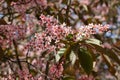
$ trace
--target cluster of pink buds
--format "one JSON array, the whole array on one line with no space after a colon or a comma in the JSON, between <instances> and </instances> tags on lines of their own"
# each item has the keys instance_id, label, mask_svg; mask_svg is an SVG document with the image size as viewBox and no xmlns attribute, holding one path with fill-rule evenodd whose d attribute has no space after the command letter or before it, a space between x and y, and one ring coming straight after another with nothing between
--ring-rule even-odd
<instances>
[{"instance_id":1,"label":"cluster of pink buds","mask_svg":"<svg viewBox=\"0 0 120 80\"><path fill-rule=\"evenodd\" d=\"M50 75L50 77L55 78L60 78L62 76L63 70L63 63L59 63L61 64L55 64L51 66L49 71Z\"/></svg>"},{"instance_id":2,"label":"cluster of pink buds","mask_svg":"<svg viewBox=\"0 0 120 80\"><path fill-rule=\"evenodd\" d=\"M80 38L84 39L82 38L91 38L89 37L93 34L102 33L108 30L109 26L107 25L103 25L97 24L99 25L95 24L92 24L91 22L91 24L84 26L80 26L82 27L77 28L77 33L76 38L80 39Z\"/></svg>"}]
</instances>

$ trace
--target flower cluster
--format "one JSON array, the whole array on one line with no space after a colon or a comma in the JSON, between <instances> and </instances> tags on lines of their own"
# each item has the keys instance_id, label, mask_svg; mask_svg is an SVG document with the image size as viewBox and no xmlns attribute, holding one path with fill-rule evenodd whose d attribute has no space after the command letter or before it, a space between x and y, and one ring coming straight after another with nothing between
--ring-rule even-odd
<instances>
[{"instance_id":1,"label":"flower cluster","mask_svg":"<svg viewBox=\"0 0 120 80\"><path fill-rule=\"evenodd\" d=\"M90 24L86 26L82 26L76 29L72 29L72 28L67 26L64 24L60 24L57 20L52 17L46 17L45 15L41 15L40 18L41 19L40 22L40 26L41 26L43 30L40 31L42 32L37 32L27 45L26 48L27 48L31 49L31 47L33 51L37 51L41 53L42 52L48 50L49 53L55 51L60 48L64 46L64 44L59 42L61 41L59 40L63 40L67 38L66 37L70 34L72 34L75 38L74 42L75 41L77 41L85 38L89 38L92 34L101 33L107 30L108 30L108 25L98 25Z\"/></svg>"},{"instance_id":2,"label":"flower cluster","mask_svg":"<svg viewBox=\"0 0 120 80\"><path fill-rule=\"evenodd\" d=\"M44 10L47 6L47 0L24 0L26 1L17 0L16 2L12 1L11 3L11 7L12 5L16 11L21 13L22 12L27 12L25 11L29 9L37 6L37 7L44 8Z\"/></svg>"},{"instance_id":3,"label":"flower cluster","mask_svg":"<svg viewBox=\"0 0 120 80\"><path fill-rule=\"evenodd\" d=\"M85 70L84 65L80 64L78 60L80 60L78 55L80 54L78 52L79 48L84 48L94 56L95 55L95 59L99 58L101 59L95 60L93 61L96 62L101 62L98 64L96 64L97 69L99 69L99 67L102 62L102 57L97 57L102 55L98 55L96 58L97 53L101 52L102 54L102 47L107 49L111 49L113 47L112 46L105 43L101 46L99 46L101 50L100 51L94 48L97 46L88 43L86 40L92 37L92 38L95 37L91 35L95 34L102 33L108 30L108 25L92 24L95 23L101 23L105 20L105 23L109 23L114 20L114 16L107 15L110 11L110 13L114 11L111 7L109 10L111 3L115 3L116 1L111 2L106 1L101 2L100 0L93 1L87 0L36 0L1 0L0 3L1 6L0 9L0 53L1 51L0 58L0 69L1 67L0 74L0 80L13 80L17 79L24 80L47 80L45 79L54 80L58 79L60 80L66 78L72 75L75 79L80 80L95 80L96 77L93 78L94 73L88 76L83 74ZM114 50L111 52L119 52L118 50ZM87 25L82 25L81 27L82 22L84 24L89 24ZM92 61L89 63L93 63L92 59L88 61ZM114 60L114 62L120 63L118 61ZM52 16L44 16L46 15L54 15ZM113 67L117 67L116 63ZM107 56L111 58L111 56L107 55L105 56ZM57 19L53 18L57 16ZM111 62L114 59L110 59ZM94 22L90 24L89 23L89 22ZM73 74L68 74L71 72ZM89 71L93 71L91 70L86 70ZM89 55L89 53L85 55ZM99 70L97 70L98 74ZM90 58L92 58L91 55ZM103 50L105 53L104 49ZM73 69L70 68L75 68ZM84 70L82 71L79 70Z\"/></svg>"},{"instance_id":4,"label":"flower cluster","mask_svg":"<svg viewBox=\"0 0 120 80\"><path fill-rule=\"evenodd\" d=\"M44 51L47 51L47 53L51 53L52 52L57 53L55 52L66 45L62 43L59 42L62 40L67 40L67 36L70 34L72 34L74 39L74 41L76 41L80 40L84 38L88 38L92 35L91 34L101 33L107 30L108 30L108 26L106 24L105 26L99 25L90 24L86 26L82 26L78 28L74 29L73 29L65 24L65 23L62 24L58 22L55 18L48 16L47 18L45 15L41 15L40 18L41 19L38 24L39 24L39 30L32 35L30 39L32 39L27 44L25 47L25 49L31 49L33 51L38 51L40 53ZM29 21L25 24L17 25L0 25L0 46L5 46L6 48L6 45L11 45L13 40L18 40L25 39L27 33L28 34L34 33L34 30L33 30L35 26L34 21L32 21L32 24L30 20L35 18L30 16L27 16L26 14L26 21ZM49 75L51 76L49 77L57 78L61 77L63 70L63 64L61 63L59 64L51 65ZM28 79L29 75L29 74L23 71L20 71L19 73L19 77L22 78ZM22 75L24 74L26 76L21 76L22 73ZM86 80L86 77L85 78Z\"/></svg>"},{"instance_id":5,"label":"flower cluster","mask_svg":"<svg viewBox=\"0 0 120 80\"><path fill-rule=\"evenodd\" d=\"M51 77L54 78L60 78L62 75L63 69L64 71L63 67L63 63L59 63L61 64L55 64L51 66L49 72Z\"/></svg>"},{"instance_id":6,"label":"flower cluster","mask_svg":"<svg viewBox=\"0 0 120 80\"><path fill-rule=\"evenodd\" d=\"M25 70L20 71L22 70L18 71L19 78L22 80L22 79L27 80L32 79L30 80L34 80L34 79L31 74L28 74L30 73Z\"/></svg>"},{"instance_id":7,"label":"flower cluster","mask_svg":"<svg viewBox=\"0 0 120 80\"><path fill-rule=\"evenodd\" d=\"M59 24L56 19L55 19L52 17L46 17L43 15L40 16L41 19L40 24L44 30L45 31L42 31L38 33L35 34L34 38L32 38L32 40L28 43L27 47L32 48L36 51L40 51L41 52L47 50L49 51L47 52L51 52L56 50L56 48L61 48L59 47L65 46L61 43L59 43L61 39L64 39L68 34L72 33L72 31L70 27L65 27L65 24Z\"/></svg>"},{"instance_id":8,"label":"flower cluster","mask_svg":"<svg viewBox=\"0 0 120 80\"><path fill-rule=\"evenodd\" d=\"M107 25L103 25L97 24L99 25L94 24L96 25L92 24L90 24L88 25L79 27L78 29L77 27L77 33L76 38L80 38L78 39L83 38L81 39L86 38L90 38L90 37L92 34L103 33L103 32L108 30L109 26Z\"/></svg>"},{"instance_id":9,"label":"flower cluster","mask_svg":"<svg viewBox=\"0 0 120 80\"><path fill-rule=\"evenodd\" d=\"M26 27L23 25L17 25L19 26L11 25L0 25L0 46L6 46L11 44L13 40L19 40L24 38L26 33Z\"/></svg>"}]
</instances>

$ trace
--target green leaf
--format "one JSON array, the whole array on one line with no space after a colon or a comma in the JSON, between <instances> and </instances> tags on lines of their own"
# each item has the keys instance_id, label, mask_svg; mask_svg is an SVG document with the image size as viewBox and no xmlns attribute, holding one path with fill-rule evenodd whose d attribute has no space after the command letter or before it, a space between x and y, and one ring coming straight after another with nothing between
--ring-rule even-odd
<instances>
[{"instance_id":1,"label":"green leaf","mask_svg":"<svg viewBox=\"0 0 120 80\"><path fill-rule=\"evenodd\" d=\"M93 44L92 45L96 48L96 52L97 50L98 52L106 54L108 57L109 55L109 59L110 58L116 62L120 65L120 59L117 52L116 53L114 49L107 49L103 48L100 46Z\"/></svg>"},{"instance_id":2,"label":"green leaf","mask_svg":"<svg viewBox=\"0 0 120 80\"><path fill-rule=\"evenodd\" d=\"M68 2L68 0L63 0L62 2L63 4L67 4Z\"/></svg>"},{"instance_id":3,"label":"green leaf","mask_svg":"<svg viewBox=\"0 0 120 80\"><path fill-rule=\"evenodd\" d=\"M30 69L30 73L34 76L37 75L38 72L33 69Z\"/></svg>"},{"instance_id":4,"label":"green leaf","mask_svg":"<svg viewBox=\"0 0 120 80\"><path fill-rule=\"evenodd\" d=\"M88 11L88 9L87 5L83 5L83 8L86 10L84 11Z\"/></svg>"},{"instance_id":5,"label":"green leaf","mask_svg":"<svg viewBox=\"0 0 120 80\"><path fill-rule=\"evenodd\" d=\"M85 72L89 75L91 72L93 68L93 60L91 54L86 50L82 48L80 48L78 53L78 57L81 65Z\"/></svg>"},{"instance_id":6,"label":"green leaf","mask_svg":"<svg viewBox=\"0 0 120 80\"><path fill-rule=\"evenodd\" d=\"M19 80L19 78L17 76L15 80Z\"/></svg>"},{"instance_id":7,"label":"green leaf","mask_svg":"<svg viewBox=\"0 0 120 80\"><path fill-rule=\"evenodd\" d=\"M71 52L72 46L70 45L69 44L63 54L59 60L60 63L63 59L68 60L69 60Z\"/></svg>"},{"instance_id":8,"label":"green leaf","mask_svg":"<svg viewBox=\"0 0 120 80\"><path fill-rule=\"evenodd\" d=\"M75 78L73 77L67 77L63 78L63 80L75 80Z\"/></svg>"},{"instance_id":9,"label":"green leaf","mask_svg":"<svg viewBox=\"0 0 120 80\"><path fill-rule=\"evenodd\" d=\"M66 48L61 48L57 53L56 55L55 53L55 58L56 62L58 62L63 54L65 52Z\"/></svg>"},{"instance_id":10,"label":"green leaf","mask_svg":"<svg viewBox=\"0 0 120 80\"><path fill-rule=\"evenodd\" d=\"M74 52L72 51L71 50L70 58L71 64L74 65L76 60L76 56Z\"/></svg>"},{"instance_id":11,"label":"green leaf","mask_svg":"<svg viewBox=\"0 0 120 80\"><path fill-rule=\"evenodd\" d=\"M106 55L109 56L109 57L120 65L120 59L116 52L115 51L111 49L112 50L107 49L109 50L106 50Z\"/></svg>"},{"instance_id":12,"label":"green leaf","mask_svg":"<svg viewBox=\"0 0 120 80\"><path fill-rule=\"evenodd\" d=\"M115 71L114 66L110 59L107 55L103 54L102 55L102 56L104 60L109 68L110 73L114 75L115 75L116 69Z\"/></svg>"},{"instance_id":13,"label":"green leaf","mask_svg":"<svg viewBox=\"0 0 120 80\"><path fill-rule=\"evenodd\" d=\"M69 60L69 57L71 53L72 46L68 46L63 55L65 59Z\"/></svg>"},{"instance_id":14,"label":"green leaf","mask_svg":"<svg viewBox=\"0 0 120 80\"><path fill-rule=\"evenodd\" d=\"M73 38L73 34L69 34L66 38L67 40L71 40Z\"/></svg>"},{"instance_id":15,"label":"green leaf","mask_svg":"<svg viewBox=\"0 0 120 80\"><path fill-rule=\"evenodd\" d=\"M86 44L87 43L95 44L100 46L100 42L101 43L98 39L91 39L93 38L86 40Z\"/></svg>"},{"instance_id":16,"label":"green leaf","mask_svg":"<svg viewBox=\"0 0 120 80\"><path fill-rule=\"evenodd\" d=\"M111 73L111 74L115 75L115 71L113 63L110 61L113 60L119 64L120 64L120 61L119 56L117 56L115 52L114 53L112 49L108 49L108 50L104 48L103 48L100 46L93 44L93 45L96 49L99 53L100 52L101 55L104 60L109 68L109 70Z\"/></svg>"}]
</instances>

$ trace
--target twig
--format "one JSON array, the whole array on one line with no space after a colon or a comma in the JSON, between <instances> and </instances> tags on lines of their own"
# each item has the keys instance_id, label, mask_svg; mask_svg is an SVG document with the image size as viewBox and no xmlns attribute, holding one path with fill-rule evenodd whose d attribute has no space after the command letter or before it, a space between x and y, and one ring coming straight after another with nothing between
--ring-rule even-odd
<instances>
[{"instance_id":1,"label":"twig","mask_svg":"<svg viewBox=\"0 0 120 80\"><path fill-rule=\"evenodd\" d=\"M18 65L20 69L21 70L22 70L22 66L20 61L17 49L17 45L14 39L13 42L15 50L16 57Z\"/></svg>"}]
</instances>

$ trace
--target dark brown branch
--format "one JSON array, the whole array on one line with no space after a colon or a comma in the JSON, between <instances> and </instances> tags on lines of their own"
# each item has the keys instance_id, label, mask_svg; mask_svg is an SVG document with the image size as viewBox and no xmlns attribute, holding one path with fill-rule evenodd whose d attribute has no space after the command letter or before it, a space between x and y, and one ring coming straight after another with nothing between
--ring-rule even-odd
<instances>
[{"instance_id":1,"label":"dark brown branch","mask_svg":"<svg viewBox=\"0 0 120 80\"><path fill-rule=\"evenodd\" d=\"M20 61L17 49L17 45L15 40L13 40L13 44L14 44L15 51L17 62L19 66L20 70L22 70L22 66Z\"/></svg>"}]
</instances>

